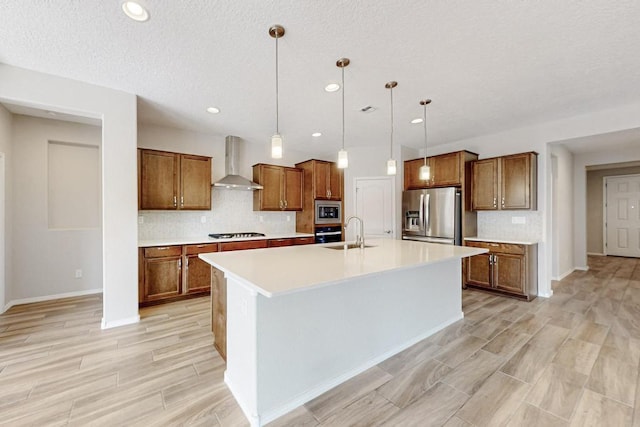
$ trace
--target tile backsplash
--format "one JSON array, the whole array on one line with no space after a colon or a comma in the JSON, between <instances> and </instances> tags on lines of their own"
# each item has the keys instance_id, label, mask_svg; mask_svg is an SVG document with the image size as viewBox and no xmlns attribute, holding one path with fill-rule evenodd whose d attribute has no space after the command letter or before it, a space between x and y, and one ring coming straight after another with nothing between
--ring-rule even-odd
<instances>
[{"instance_id":1,"label":"tile backsplash","mask_svg":"<svg viewBox=\"0 0 640 427\"><path fill-rule=\"evenodd\" d=\"M205 236L210 233L233 232L259 232L267 234L277 234L294 233L296 226L296 212L275 212L253 211L253 192L222 189L212 189L212 209L208 211L139 211L138 232L138 240L146 240L181 237L198 237ZM201 222L204 217L205 223Z\"/></svg>"},{"instance_id":2,"label":"tile backsplash","mask_svg":"<svg viewBox=\"0 0 640 427\"><path fill-rule=\"evenodd\" d=\"M534 241L541 241L543 233L543 219L541 211L479 211L477 217L478 237L489 238Z\"/></svg>"}]
</instances>

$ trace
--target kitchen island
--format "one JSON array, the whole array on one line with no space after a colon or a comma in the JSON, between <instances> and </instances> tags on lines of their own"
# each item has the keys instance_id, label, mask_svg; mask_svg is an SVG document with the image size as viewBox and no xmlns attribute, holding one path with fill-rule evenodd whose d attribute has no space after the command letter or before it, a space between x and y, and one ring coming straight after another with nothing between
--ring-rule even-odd
<instances>
[{"instance_id":1,"label":"kitchen island","mask_svg":"<svg viewBox=\"0 0 640 427\"><path fill-rule=\"evenodd\" d=\"M341 244L314 245L224 253L199 254L200 258L224 272L227 284L227 366L225 381L252 425L260 426L284 414L354 376L418 342L463 317L461 306L461 258L484 253L484 249L385 239L367 242L371 247L345 250L327 248Z\"/></svg>"}]
</instances>

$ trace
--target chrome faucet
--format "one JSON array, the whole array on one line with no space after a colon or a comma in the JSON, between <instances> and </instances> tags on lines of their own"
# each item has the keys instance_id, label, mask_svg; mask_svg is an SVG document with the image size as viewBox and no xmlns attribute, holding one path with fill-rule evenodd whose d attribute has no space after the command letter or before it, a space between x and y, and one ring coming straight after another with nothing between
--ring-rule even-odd
<instances>
[{"instance_id":1,"label":"chrome faucet","mask_svg":"<svg viewBox=\"0 0 640 427\"><path fill-rule=\"evenodd\" d=\"M364 234L363 221L360 217L356 216L350 216L346 221L344 227L345 231L346 230L351 220L354 219L358 220L360 225L360 230L359 235L356 235L356 245L359 245L361 249L365 249L365 241Z\"/></svg>"}]
</instances>

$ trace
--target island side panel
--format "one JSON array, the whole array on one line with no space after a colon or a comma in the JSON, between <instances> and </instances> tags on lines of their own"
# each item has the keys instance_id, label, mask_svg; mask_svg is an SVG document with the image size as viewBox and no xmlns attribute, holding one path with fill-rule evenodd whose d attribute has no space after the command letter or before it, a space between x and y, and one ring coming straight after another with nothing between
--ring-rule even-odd
<instances>
[{"instance_id":1,"label":"island side panel","mask_svg":"<svg viewBox=\"0 0 640 427\"><path fill-rule=\"evenodd\" d=\"M260 421L266 423L276 418L462 318L460 259L456 259L405 270L391 271L362 278L356 278L340 284L273 298L258 295L256 316L257 328L257 409ZM229 342L236 338L230 335ZM229 360L234 358L230 351Z\"/></svg>"}]
</instances>

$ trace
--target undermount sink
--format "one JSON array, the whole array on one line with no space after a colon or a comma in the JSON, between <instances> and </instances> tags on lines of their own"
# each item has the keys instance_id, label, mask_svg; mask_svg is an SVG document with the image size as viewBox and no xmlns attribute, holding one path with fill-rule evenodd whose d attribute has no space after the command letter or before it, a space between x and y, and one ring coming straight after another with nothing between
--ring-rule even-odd
<instances>
[{"instance_id":1,"label":"undermount sink","mask_svg":"<svg viewBox=\"0 0 640 427\"><path fill-rule=\"evenodd\" d=\"M348 244L342 244L329 246L325 246L325 248L330 249L338 250L351 249L360 248L360 245L355 243L350 243ZM365 243L365 248L375 247L375 245L366 245Z\"/></svg>"}]
</instances>

